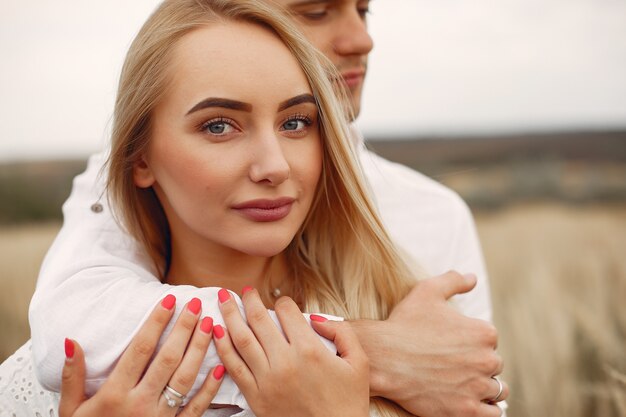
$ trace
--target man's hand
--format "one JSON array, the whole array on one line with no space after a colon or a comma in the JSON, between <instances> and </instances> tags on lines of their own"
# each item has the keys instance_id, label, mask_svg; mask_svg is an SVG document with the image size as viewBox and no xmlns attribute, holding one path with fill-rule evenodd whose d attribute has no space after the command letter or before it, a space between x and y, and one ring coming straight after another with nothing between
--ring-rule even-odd
<instances>
[{"instance_id":1,"label":"man's hand","mask_svg":"<svg viewBox=\"0 0 626 417\"><path fill-rule=\"evenodd\" d=\"M502 373L503 361L495 350L497 343L497 330L489 323L464 316L446 301L454 295L469 292L477 283L474 275L463 276L455 272L449 272L441 276L420 281L400 304L396 306L387 320L383 321L358 320L350 322L370 360L370 379L371 395L384 397L397 403L410 412L421 417L462 416L500 416L500 409L488 402L499 394L499 383L491 377ZM503 391L497 400L504 400L508 395L508 387L503 383Z\"/></svg>"}]
</instances>

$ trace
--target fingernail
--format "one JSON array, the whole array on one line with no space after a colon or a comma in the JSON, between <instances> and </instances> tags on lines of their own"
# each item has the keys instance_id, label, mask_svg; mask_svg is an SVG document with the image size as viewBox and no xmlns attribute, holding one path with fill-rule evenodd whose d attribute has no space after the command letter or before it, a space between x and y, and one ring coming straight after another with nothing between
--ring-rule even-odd
<instances>
[{"instance_id":1,"label":"fingernail","mask_svg":"<svg viewBox=\"0 0 626 417\"><path fill-rule=\"evenodd\" d=\"M213 375L216 380L221 380L225 372L225 368L224 366L220 364L221 365L217 365L214 370Z\"/></svg>"},{"instance_id":2,"label":"fingernail","mask_svg":"<svg viewBox=\"0 0 626 417\"><path fill-rule=\"evenodd\" d=\"M224 303L226 301L230 298L230 294L228 291L228 290L221 288L218 292L218 298L220 302L220 303Z\"/></svg>"},{"instance_id":3,"label":"fingernail","mask_svg":"<svg viewBox=\"0 0 626 417\"><path fill-rule=\"evenodd\" d=\"M201 300L197 298L194 298L189 302L187 307L189 311L195 315L199 313L202 305Z\"/></svg>"},{"instance_id":4,"label":"fingernail","mask_svg":"<svg viewBox=\"0 0 626 417\"><path fill-rule=\"evenodd\" d=\"M75 347L73 341L67 338L65 338L65 354L67 359L72 359L74 355L75 351Z\"/></svg>"},{"instance_id":5,"label":"fingernail","mask_svg":"<svg viewBox=\"0 0 626 417\"><path fill-rule=\"evenodd\" d=\"M212 318L207 316L203 318L201 322L200 329L207 334L210 333L213 327L213 320Z\"/></svg>"},{"instance_id":6,"label":"fingernail","mask_svg":"<svg viewBox=\"0 0 626 417\"><path fill-rule=\"evenodd\" d=\"M222 326L218 324L214 326L213 331L214 336L218 339L221 339L224 335L225 334L224 330Z\"/></svg>"},{"instance_id":7,"label":"fingernail","mask_svg":"<svg viewBox=\"0 0 626 417\"><path fill-rule=\"evenodd\" d=\"M313 314L310 315L310 319L311 321L320 322L324 322L328 321L328 319L322 316L317 315Z\"/></svg>"},{"instance_id":8,"label":"fingernail","mask_svg":"<svg viewBox=\"0 0 626 417\"><path fill-rule=\"evenodd\" d=\"M246 287L243 287L242 291L242 295L254 289L252 288L254 287L248 286L244 286Z\"/></svg>"},{"instance_id":9,"label":"fingernail","mask_svg":"<svg viewBox=\"0 0 626 417\"><path fill-rule=\"evenodd\" d=\"M469 280L473 280L477 278L476 277L475 274L469 273L463 275L465 279Z\"/></svg>"},{"instance_id":10,"label":"fingernail","mask_svg":"<svg viewBox=\"0 0 626 417\"><path fill-rule=\"evenodd\" d=\"M174 307L176 301L176 297L174 295L170 294L169 294L162 300L161 304L165 309L170 310Z\"/></svg>"}]
</instances>

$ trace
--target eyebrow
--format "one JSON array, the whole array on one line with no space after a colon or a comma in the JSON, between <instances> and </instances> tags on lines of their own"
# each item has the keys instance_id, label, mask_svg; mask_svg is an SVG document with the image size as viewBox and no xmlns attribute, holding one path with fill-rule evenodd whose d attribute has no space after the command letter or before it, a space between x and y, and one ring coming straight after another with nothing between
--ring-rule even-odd
<instances>
[{"instance_id":1,"label":"eyebrow","mask_svg":"<svg viewBox=\"0 0 626 417\"><path fill-rule=\"evenodd\" d=\"M296 106L296 105L304 103L308 103L317 104L317 102L314 97L314 96L308 93L306 93L294 97L284 101L280 103L278 107L278 111L282 111L290 107Z\"/></svg>"},{"instance_id":2,"label":"eyebrow","mask_svg":"<svg viewBox=\"0 0 626 417\"><path fill-rule=\"evenodd\" d=\"M248 112L252 112L252 105L248 103L243 102L229 99L221 98L207 98L198 103L188 111L186 115L189 115L195 112L206 108L215 107L237 110Z\"/></svg>"}]
</instances>

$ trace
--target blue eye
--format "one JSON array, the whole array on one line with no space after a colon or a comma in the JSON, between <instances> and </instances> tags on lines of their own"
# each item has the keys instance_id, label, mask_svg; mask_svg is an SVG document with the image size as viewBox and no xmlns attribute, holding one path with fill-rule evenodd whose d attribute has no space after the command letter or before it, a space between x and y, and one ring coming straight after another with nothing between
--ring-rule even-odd
<instances>
[{"instance_id":1,"label":"blue eye","mask_svg":"<svg viewBox=\"0 0 626 417\"><path fill-rule=\"evenodd\" d=\"M283 124L284 131L285 130L298 130L298 128L302 129L305 125L304 121L300 120L290 120Z\"/></svg>"},{"instance_id":2,"label":"blue eye","mask_svg":"<svg viewBox=\"0 0 626 417\"><path fill-rule=\"evenodd\" d=\"M209 134L217 136L222 136L232 132L234 129L232 125L228 121L221 119L216 120L212 120L205 123L202 127L202 131Z\"/></svg>"},{"instance_id":3,"label":"blue eye","mask_svg":"<svg viewBox=\"0 0 626 417\"><path fill-rule=\"evenodd\" d=\"M284 122L281 127L281 130L286 131L300 131L305 129L312 124L309 118L305 116L298 116L290 119Z\"/></svg>"}]
</instances>

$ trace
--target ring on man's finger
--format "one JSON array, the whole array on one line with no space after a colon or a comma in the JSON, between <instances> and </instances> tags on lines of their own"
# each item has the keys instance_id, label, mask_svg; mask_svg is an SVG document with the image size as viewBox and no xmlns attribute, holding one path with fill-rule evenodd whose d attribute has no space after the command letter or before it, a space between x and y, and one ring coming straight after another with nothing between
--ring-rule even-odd
<instances>
[{"instance_id":1,"label":"ring on man's finger","mask_svg":"<svg viewBox=\"0 0 626 417\"><path fill-rule=\"evenodd\" d=\"M494 403L498 401L500 398L503 392L504 388L502 382L495 376L490 377L495 380L498 384L498 392L492 399L488 400L490 403Z\"/></svg>"},{"instance_id":2,"label":"ring on man's finger","mask_svg":"<svg viewBox=\"0 0 626 417\"><path fill-rule=\"evenodd\" d=\"M186 395L184 395L175 390L168 385L166 385L162 393L162 394L166 400L168 407L173 408L180 408L186 398Z\"/></svg>"}]
</instances>

